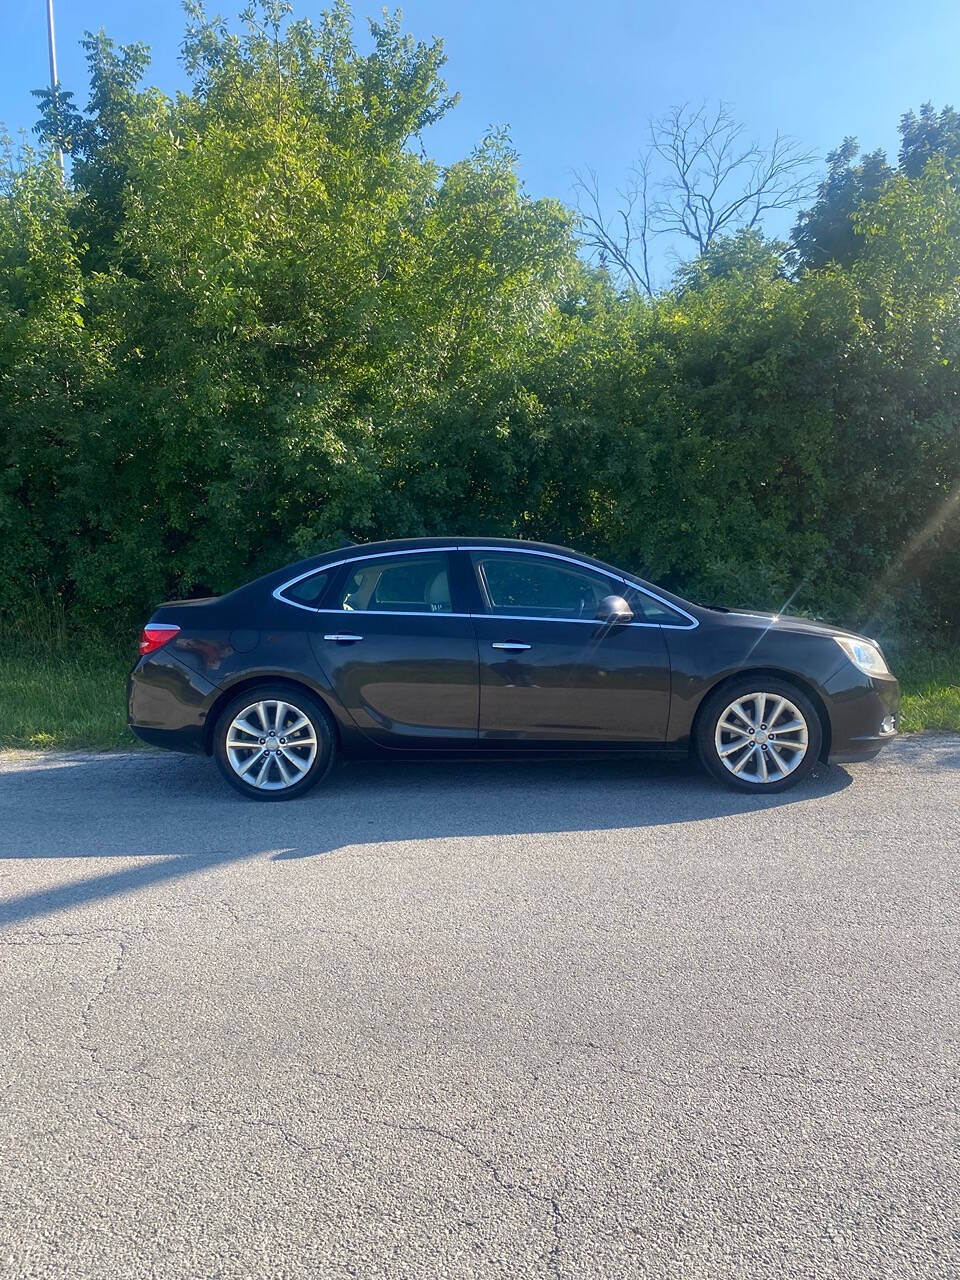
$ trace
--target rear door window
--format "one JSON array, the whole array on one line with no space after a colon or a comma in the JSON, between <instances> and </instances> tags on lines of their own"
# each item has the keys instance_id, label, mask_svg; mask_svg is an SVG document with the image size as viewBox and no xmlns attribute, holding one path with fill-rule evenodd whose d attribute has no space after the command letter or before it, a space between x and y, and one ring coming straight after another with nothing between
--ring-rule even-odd
<instances>
[{"instance_id":1,"label":"rear door window","mask_svg":"<svg viewBox=\"0 0 960 1280\"><path fill-rule=\"evenodd\" d=\"M451 613L452 609L447 554L438 552L419 555L404 555L350 564L332 607L352 611L396 613Z\"/></svg>"}]
</instances>

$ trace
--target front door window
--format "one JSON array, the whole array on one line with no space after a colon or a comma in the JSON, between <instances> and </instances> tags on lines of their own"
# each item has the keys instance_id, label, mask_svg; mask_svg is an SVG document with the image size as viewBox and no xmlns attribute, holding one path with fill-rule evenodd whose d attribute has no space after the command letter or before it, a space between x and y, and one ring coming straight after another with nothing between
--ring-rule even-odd
<instances>
[{"instance_id":1,"label":"front door window","mask_svg":"<svg viewBox=\"0 0 960 1280\"><path fill-rule=\"evenodd\" d=\"M571 620L593 620L604 597L613 594L622 594L623 585L601 572L534 555L481 552L472 555L490 612L503 616Z\"/></svg>"}]
</instances>

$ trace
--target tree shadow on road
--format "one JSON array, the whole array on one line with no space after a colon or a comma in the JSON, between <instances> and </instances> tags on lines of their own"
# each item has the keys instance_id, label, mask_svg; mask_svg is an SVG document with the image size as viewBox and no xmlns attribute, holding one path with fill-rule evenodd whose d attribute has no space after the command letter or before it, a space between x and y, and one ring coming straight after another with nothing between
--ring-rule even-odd
<instances>
[{"instance_id":1,"label":"tree shadow on road","mask_svg":"<svg viewBox=\"0 0 960 1280\"><path fill-rule=\"evenodd\" d=\"M0 899L0 926L6 927L237 862L264 857L280 861L316 857L344 849L415 840L535 835L632 829L700 822L819 800L850 785L846 770L820 766L813 776L789 792L771 795L749 795L728 791L692 765L616 759L449 763L412 761L341 765L323 786L298 802L278 804L252 804L227 788L209 760L144 754L32 757L5 766L0 776L0 860L121 858L142 860L123 868Z\"/></svg>"}]
</instances>

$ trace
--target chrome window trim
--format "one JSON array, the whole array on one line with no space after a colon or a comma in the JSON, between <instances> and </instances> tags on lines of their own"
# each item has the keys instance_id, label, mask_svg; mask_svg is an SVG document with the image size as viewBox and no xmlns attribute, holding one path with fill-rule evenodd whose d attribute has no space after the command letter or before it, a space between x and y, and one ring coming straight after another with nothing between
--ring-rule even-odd
<instances>
[{"instance_id":1,"label":"chrome window trim","mask_svg":"<svg viewBox=\"0 0 960 1280\"><path fill-rule=\"evenodd\" d=\"M596 626L605 625L596 619L564 618L526 615L483 613L469 613L410 611L322 609L312 609L307 606L296 606L308 610L313 613L332 614L355 618L363 616L394 616L492 619L503 621L522 621L567 623ZM620 625L660 629L662 624L632 622ZM290 604L295 602L285 600L282 602ZM692 629L674 627L671 629Z\"/></svg>"},{"instance_id":2,"label":"chrome window trim","mask_svg":"<svg viewBox=\"0 0 960 1280\"><path fill-rule=\"evenodd\" d=\"M355 617L369 612L371 616L389 616L462 618L469 617L493 618L506 621L567 622L583 625L598 626L597 619L575 619L485 612L474 614L433 611L411 611L319 609L289 599L281 593L305 579L335 569L342 565L366 560L387 559L403 555L447 554L458 551L533 555L569 563L585 571L607 576L644 595L666 608L688 619L687 625L665 623L633 622L618 625L633 627L679 630L695 630L700 624L698 619L650 590L616 572L602 569L574 557L527 547L486 545L476 546L451 545L346 556L304 572L286 581L272 591L273 597L285 604L314 614L323 613L348 614Z\"/></svg>"},{"instance_id":3,"label":"chrome window trim","mask_svg":"<svg viewBox=\"0 0 960 1280\"><path fill-rule=\"evenodd\" d=\"M516 621L546 622L583 625L590 625L595 627L611 625L598 619L546 617L542 616L486 613L469 615L476 618L487 618L505 622ZM617 627L623 626L652 629L665 629L661 624L643 622L615 623ZM676 626L667 629L693 629L686 627L681 628Z\"/></svg>"},{"instance_id":4,"label":"chrome window trim","mask_svg":"<svg viewBox=\"0 0 960 1280\"><path fill-rule=\"evenodd\" d=\"M388 616L460 618L469 618L477 615L444 611L396 611L381 609L371 610L320 609L311 612L335 614L356 619L367 617L379 617Z\"/></svg>"},{"instance_id":5,"label":"chrome window trim","mask_svg":"<svg viewBox=\"0 0 960 1280\"><path fill-rule=\"evenodd\" d=\"M342 565L360 561L406 555L448 554L459 549L455 546L445 546L363 554L342 557L341 559L318 566L282 583L272 591L272 596L283 603L313 613L328 612L356 614L369 612L364 610L322 610L289 599L282 593L303 580L334 569ZM399 611L375 610L376 614L390 616L436 616L433 611ZM443 612L440 616L468 616Z\"/></svg>"},{"instance_id":6,"label":"chrome window trim","mask_svg":"<svg viewBox=\"0 0 960 1280\"><path fill-rule=\"evenodd\" d=\"M562 561L576 566L586 571L611 578L648 597L669 610L688 619L689 625L630 622L624 625L631 626L677 630L692 630L700 626L699 621L685 610L663 599L650 590L613 571L609 571L572 557L533 548L496 546L466 546L458 549L469 552L499 552L509 554L534 555ZM536 618L519 615L505 615L486 613L477 616L508 618L516 618L520 620L578 622L596 625L596 619Z\"/></svg>"},{"instance_id":7,"label":"chrome window trim","mask_svg":"<svg viewBox=\"0 0 960 1280\"><path fill-rule=\"evenodd\" d=\"M286 605L316 614L321 611L310 606L288 599L283 596L278 594L279 588L272 593L274 597Z\"/></svg>"}]
</instances>

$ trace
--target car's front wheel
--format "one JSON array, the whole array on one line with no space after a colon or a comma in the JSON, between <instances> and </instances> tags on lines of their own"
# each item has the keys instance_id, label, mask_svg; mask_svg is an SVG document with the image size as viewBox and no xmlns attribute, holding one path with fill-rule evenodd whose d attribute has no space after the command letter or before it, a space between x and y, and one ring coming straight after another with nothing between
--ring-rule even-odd
<instances>
[{"instance_id":1,"label":"car's front wheel","mask_svg":"<svg viewBox=\"0 0 960 1280\"><path fill-rule=\"evenodd\" d=\"M303 794L329 772L335 753L334 733L327 711L308 692L280 686L264 685L247 690L230 701L219 716L214 733L214 754L221 773L232 786L252 799L272 801L293 799Z\"/></svg>"},{"instance_id":2,"label":"car's front wheel","mask_svg":"<svg viewBox=\"0 0 960 1280\"><path fill-rule=\"evenodd\" d=\"M742 791L777 792L795 785L811 773L820 755L822 740L821 720L808 696L792 683L770 677L747 677L727 683L710 695L697 720L696 747L703 764L714 777L732 787Z\"/></svg>"}]
</instances>

